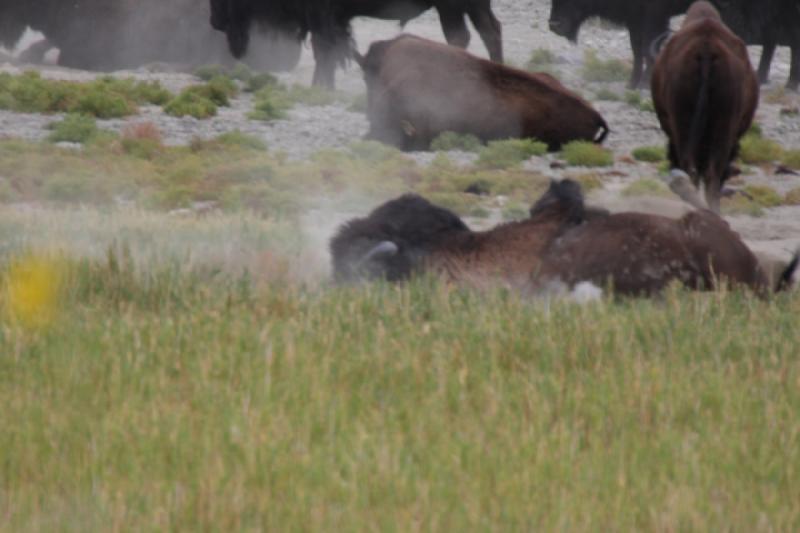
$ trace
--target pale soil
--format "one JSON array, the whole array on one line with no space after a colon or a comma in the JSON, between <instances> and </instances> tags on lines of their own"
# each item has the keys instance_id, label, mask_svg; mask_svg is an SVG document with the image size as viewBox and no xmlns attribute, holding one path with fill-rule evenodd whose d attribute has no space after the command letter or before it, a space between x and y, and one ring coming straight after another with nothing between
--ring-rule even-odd
<instances>
[{"instance_id":1,"label":"pale soil","mask_svg":"<svg viewBox=\"0 0 800 533\"><path fill-rule=\"evenodd\" d=\"M345 148L368 130L365 116L348 110L346 102L324 107L295 106L287 120L264 123L249 120L245 117L253 104L248 94L235 99L231 108L222 108L218 117L203 121L165 116L159 108L144 108L140 115L123 120L100 121L102 127L119 130L127 123L146 120L156 123L169 144L185 144L195 137L207 138L236 129L262 137L271 149L285 151L289 157L301 159L322 148ZM556 68L563 83L590 99L602 85L622 95L625 84L587 84L579 77L584 50L594 48L602 58L630 59L627 31L596 23L585 24L578 47L547 31L550 0L495 0L495 12L503 25L505 53L508 62L523 66L534 49L545 48L554 52L558 60ZM623 102L593 102L610 124L611 132L605 145L615 152L617 162L611 172L603 170L605 187L591 196L593 201L611 208L677 214L685 208L678 202L658 199L622 198L618 193L627 184L641 177L656 177L655 166L631 162L627 157L631 149L645 145L663 144L665 140L654 114L642 111ZM767 210L765 217L756 218L745 216L728 217L729 221L757 251L785 259L800 246L800 207L781 207ZM789 51L781 47L773 63L771 84L762 89L762 101L757 117L765 135L778 141L786 148L800 148L800 116L781 115L781 109L800 105L800 95L780 95L777 103L771 103L788 76ZM47 134L46 125L59 117L21 114L0 111L0 136L14 136L40 140ZM354 21L355 37L361 51L365 51L371 41L390 38L402 30L394 23L362 19ZM782 193L800 186L800 176L774 175L772 167L748 169L743 178L746 184L767 184ZM117 75L156 80L175 91L198 80L190 75L167 71L161 68L113 73ZM437 16L432 12L408 23L404 31L439 40L443 39ZM355 96L366 92L358 68L351 66L348 70L337 72L337 88L348 95ZM284 82L309 84L313 68L312 53L306 47L297 70L279 76ZM575 171L550 169L550 163L555 156L530 160L525 167L556 178ZM68 79L89 79L96 74L48 66L38 68L47 76ZM474 30L469 50L483 57L487 53ZM431 154L411 154L420 164L431 160ZM467 164L471 159L464 154L451 154L454 160ZM17 71L21 68L7 63L0 66L1 71ZM760 47L751 47L752 60L757 63Z\"/></svg>"}]
</instances>

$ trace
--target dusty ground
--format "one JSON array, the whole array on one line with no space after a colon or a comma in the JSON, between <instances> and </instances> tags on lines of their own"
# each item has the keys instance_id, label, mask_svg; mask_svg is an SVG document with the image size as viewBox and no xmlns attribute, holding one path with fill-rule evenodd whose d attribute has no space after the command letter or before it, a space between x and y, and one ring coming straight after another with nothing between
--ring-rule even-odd
<instances>
[{"instance_id":1,"label":"dusty ground","mask_svg":"<svg viewBox=\"0 0 800 533\"><path fill-rule=\"evenodd\" d=\"M168 143L183 144L195 137L210 137L236 129L262 137L270 148L285 151L290 158L303 158L320 149L345 147L365 133L368 125L364 115L348 110L345 103L321 107L295 106L288 120L265 123L247 120L246 115L251 108L250 95L242 95L228 108L222 108L218 116L204 121L166 116L157 108L144 108L139 116L123 120L100 121L102 127L119 130L128 122L148 120L157 124ZM533 50L544 48L554 52L558 60L556 67L563 82L591 99L600 85L587 85L579 75L585 49L595 49L602 58L630 58L627 32L597 23L585 24L578 47L547 31L550 0L495 0L495 11L503 26L506 58L510 63L523 65ZM613 209L628 209L677 214L685 208L678 202L652 199L625 199L616 194L628 183L642 177L654 177L653 166L635 163L625 158L634 147L665 143L654 113L642 111L623 102L595 101L595 105L605 117L612 130L606 145L614 151L618 160L613 169L603 170L605 185L591 199ZM730 222L756 250L785 258L800 246L800 207L782 207L768 210L766 216L758 218L746 216L729 217ZM776 98L763 98L757 117L766 135L778 141L786 148L800 148L800 116L780 115L781 108L800 105L800 96L783 94L778 103L768 103ZM37 139L47 136L46 125L59 117L0 112L0 135ZM390 38L402 30L394 23L361 19L354 23L356 41L363 52L373 40ZM198 80L190 75L143 68L114 74L159 81L173 91ZM800 186L800 176L773 175L773 168L754 168L744 176L745 183L766 183L781 192ZM775 95L786 80L789 68L788 50L781 48L773 64L771 84L763 88L762 95ZM405 31L438 40L443 39L437 16L431 12L407 24ZM338 89L354 97L366 91L358 69L354 66L337 74ZM312 52L306 47L299 67L294 72L280 75L285 82L309 84L313 68ZM96 74L53 67L40 67L44 75L60 78L88 79ZM550 169L550 157L533 159L526 165L531 169L556 177L563 177L564 171ZM487 51L474 31L470 51L485 57ZM624 93L623 83L601 85L619 93ZM411 154L420 162L430 161L431 154ZM20 68L7 63L0 66L1 71L16 71ZM751 47L753 62L757 61L760 47ZM453 154L454 159L468 162L470 158Z\"/></svg>"}]
</instances>

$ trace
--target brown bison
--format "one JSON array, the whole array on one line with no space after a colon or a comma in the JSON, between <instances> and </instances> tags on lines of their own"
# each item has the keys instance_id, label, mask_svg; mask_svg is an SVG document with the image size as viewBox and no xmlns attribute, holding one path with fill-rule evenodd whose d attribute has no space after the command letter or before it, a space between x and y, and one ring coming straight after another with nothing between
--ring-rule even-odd
<instances>
[{"instance_id":1,"label":"brown bison","mask_svg":"<svg viewBox=\"0 0 800 533\"><path fill-rule=\"evenodd\" d=\"M305 40L309 33L316 63L312 84L330 87L334 86L336 66L346 63L351 56L352 48L351 20L359 16L398 21L403 25L433 7L438 13L447 43L466 48L471 38L465 22L468 16L483 40L492 60L503 62L501 25L492 12L490 0L242 0L210 0L211 26L226 33L230 50L234 57L240 58L247 53L251 25L267 25L293 34L298 41Z\"/></svg>"},{"instance_id":2,"label":"brown bison","mask_svg":"<svg viewBox=\"0 0 800 533\"><path fill-rule=\"evenodd\" d=\"M711 209L718 213L721 189L730 172L730 163L737 156L739 139L750 126L758 103L759 87L744 43L723 24L716 9L709 2L699 1L691 6L681 29L671 38L657 59L652 78L652 94L659 121L668 138L668 153L671 166L682 170L690 175L696 187L704 181L706 201Z\"/></svg>"},{"instance_id":3,"label":"brown bison","mask_svg":"<svg viewBox=\"0 0 800 533\"><path fill-rule=\"evenodd\" d=\"M626 295L647 295L656 293L674 280L695 291L715 288L721 280L762 293L767 292L768 282L754 255L721 218L708 211L692 212L679 219L635 213L610 214L585 207L579 185L569 180L552 183L548 192L533 205L529 219L500 225L485 232L473 232L454 214L415 195L406 195L382 205L364 218L353 220L342 226L331 242L334 279L341 282L377 279L400 281L422 272L431 272L448 281L480 287L499 284L534 294L561 285L573 289L587 282L597 286L610 286L616 293ZM777 288L782 289L788 284L797 265L797 258L785 269Z\"/></svg>"},{"instance_id":4,"label":"brown bison","mask_svg":"<svg viewBox=\"0 0 800 533\"><path fill-rule=\"evenodd\" d=\"M356 60L362 68L367 87L370 130L367 137L408 150L428 149L431 141L442 132L449 131L474 135L484 141L508 138L535 138L546 143L551 150L558 150L562 144L576 139L602 142L608 132L608 126L602 117L591 105L548 74L534 74L478 58L460 49L409 35L403 35L391 40L374 42L364 57L356 55Z\"/></svg>"}]
</instances>

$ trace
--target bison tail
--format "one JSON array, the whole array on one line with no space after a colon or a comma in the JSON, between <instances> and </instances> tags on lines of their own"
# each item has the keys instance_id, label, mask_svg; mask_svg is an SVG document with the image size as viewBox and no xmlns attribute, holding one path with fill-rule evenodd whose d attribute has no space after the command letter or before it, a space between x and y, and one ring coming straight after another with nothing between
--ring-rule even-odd
<instances>
[{"instance_id":1,"label":"bison tail","mask_svg":"<svg viewBox=\"0 0 800 533\"><path fill-rule=\"evenodd\" d=\"M791 287L794 276L800 264L800 251L798 251L782 272L778 280L775 291L780 292L788 290Z\"/></svg>"},{"instance_id":2,"label":"bison tail","mask_svg":"<svg viewBox=\"0 0 800 533\"><path fill-rule=\"evenodd\" d=\"M700 80L696 102L690 128L688 139L689 168L684 169L694 176L698 173L696 155L698 152L702 138L708 125L709 117L709 92L711 63L711 59L708 53L704 53L700 59Z\"/></svg>"},{"instance_id":3,"label":"bison tail","mask_svg":"<svg viewBox=\"0 0 800 533\"><path fill-rule=\"evenodd\" d=\"M593 141L596 144L602 144L606 138L610 130L605 120L601 116L599 127L600 131Z\"/></svg>"},{"instance_id":4,"label":"bison tail","mask_svg":"<svg viewBox=\"0 0 800 533\"><path fill-rule=\"evenodd\" d=\"M669 29L664 32L655 38L651 43L649 49L649 56L651 61L655 62L655 61L663 48L665 44L670 38L673 34L672 30Z\"/></svg>"}]
</instances>

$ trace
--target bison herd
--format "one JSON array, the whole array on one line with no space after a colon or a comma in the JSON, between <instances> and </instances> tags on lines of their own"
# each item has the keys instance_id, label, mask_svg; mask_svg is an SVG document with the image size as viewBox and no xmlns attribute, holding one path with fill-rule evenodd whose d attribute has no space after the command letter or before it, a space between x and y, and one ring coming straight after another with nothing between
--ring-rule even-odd
<instances>
[{"instance_id":1,"label":"bison herd","mask_svg":"<svg viewBox=\"0 0 800 533\"><path fill-rule=\"evenodd\" d=\"M782 288L798 263L795 258L779 282L771 288L752 253L718 214L720 194L738 151L739 139L750 127L759 100L759 81L766 81L776 45L791 47L791 71L787 86L795 90L800 82L800 3L796 0L649 0L552 0L549 28L557 34L576 42L582 22L596 16L627 26L634 57L630 86L649 82L659 121L668 139L668 157L675 177L672 189L698 209L677 220L636 213L611 214L585 207L579 186L567 180L554 184L532 208L528 219L474 233L454 214L411 194L383 204L367 217L346 223L331 242L335 277L342 281L369 279L403 280L418 272L433 272L451 281L477 285L493 280L525 290L544 290L554 285L573 287L586 281L625 294L651 294L674 280L694 289L713 288L721 279L763 293ZM367 137L408 150L428 149L433 139L445 131L474 135L483 141L510 138L535 138L554 150L575 139L602 143L610 129L601 115L586 101L546 73L532 73L504 65L501 27L488 0L127 0L0 0L0 44L12 48L28 27L45 35L24 57L31 59L52 47L58 48L60 65L95 70L126 68L158 60L189 65L242 58L259 58L261 68L284 69L297 65L301 44L309 38L316 63L313 84L333 88L335 68L353 60L361 67L367 88L369 130ZM433 8L438 15L447 45L408 35L372 43L364 55L359 54L351 33L351 19L361 16L405 22ZM465 22L469 18L489 52L489 61L464 51L471 39ZM764 45L757 74L751 66L745 44ZM670 17L686 13L685 21L676 33L669 32ZM679 185L686 176L706 194L704 202L693 188ZM259 35L265 48L250 54L252 35Z\"/></svg>"}]
</instances>

